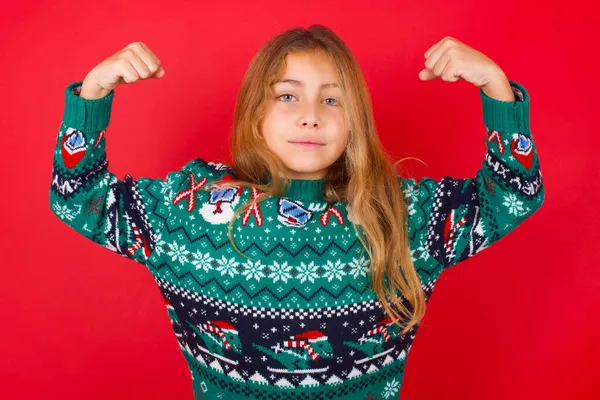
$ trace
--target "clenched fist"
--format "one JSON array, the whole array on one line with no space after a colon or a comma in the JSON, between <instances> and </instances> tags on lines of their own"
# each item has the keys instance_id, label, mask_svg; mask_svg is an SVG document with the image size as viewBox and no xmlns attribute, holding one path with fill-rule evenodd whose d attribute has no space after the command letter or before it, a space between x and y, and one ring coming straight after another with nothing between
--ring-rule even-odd
<instances>
[{"instance_id":1,"label":"clenched fist","mask_svg":"<svg viewBox=\"0 0 600 400\"><path fill-rule=\"evenodd\" d=\"M133 83L143 79L164 77L165 72L157 56L142 42L132 42L94 67L85 77L81 88L80 97L91 100L100 98L107 95L120 84L125 83Z\"/></svg>"},{"instance_id":2,"label":"clenched fist","mask_svg":"<svg viewBox=\"0 0 600 400\"><path fill-rule=\"evenodd\" d=\"M432 80L440 77L443 81L453 82L462 79L480 88L487 95L498 100L514 102L515 98L510 83L502 69L492 60L484 54L454 38L447 36L429 48L425 54L425 68L419 72L419 79L424 80Z\"/></svg>"}]
</instances>

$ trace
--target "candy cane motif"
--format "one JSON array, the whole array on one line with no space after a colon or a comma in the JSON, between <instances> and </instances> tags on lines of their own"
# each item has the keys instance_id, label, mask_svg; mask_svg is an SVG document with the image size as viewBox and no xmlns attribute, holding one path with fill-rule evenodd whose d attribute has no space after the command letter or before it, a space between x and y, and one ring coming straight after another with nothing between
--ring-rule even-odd
<instances>
[{"instance_id":1,"label":"candy cane motif","mask_svg":"<svg viewBox=\"0 0 600 400\"><path fill-rule=\"evenodd\" d=\"M488 142L493 142L491 141L496 140L498 143L499 152L502 154L504 153L504 145L502 144L502 140L501 133L497 131L491 129L488 133Z\"/></svg>"},{"instance_id":2,"label":"candy cane motif","mask_svg":"<svg viewBox=\"0 0 600 400\"><path fill-rule=\"evenodd\" d=\"M183 198L188 198L188 202L187 211L192 212L195 207L196 201L195 197L195 193L207 182L207 178L205 177L199 182L197 184L194 174L190 172L190 188L186 190L179 192L173 201L173 205L178 204Z\"/></svg>"},{"instance_id":3,"label":"candy cane motif","mask_svg":"<svg viewBox=\"0 0 600 400\"><path fill-rule=\"evenodd\" d=\"M453 238L456 232L466 221L466 217L463 217L459 222L452 226L452 222L455 212L456 211L452 211L447 219L445 223L444 231L444 235L446 239L446 249L451 249L452 245Z\"/></svg>"},{"instance_id":4,"label":"candy cane motif","mask_svg":"<svg viewBox=\"0 0 600 400\"><path fill-rule=\"evenodd\" d=\"M368 331L367 334L368 336L373 335L379 333L383 333L385 341L386 342L388 342L391 338L386 327L384 326L381 326L377 327Z\"/></svg>"},{"instance_id":5,"label":"candy cane motif","mask_svg":"<svg viewBox=\"0 0 600 400\"><path fill-rule=\"evenodd\" d=\"M218 336L222 338L224 345L227 350L231 350L233 348L232 347L227 340L220 328L211 325L205 324L200 325L206 330L210 332L216 333Z\"/></svg>"},{"instance_id":6,"label":"candy cane motif","mask_svg":"<svg viewBox=\"0 0 600 400\"><path fill-rule=\"evenodd\" d=\"M333 214L337 219L341 226L342 225L344 224L344 220L342 215L338 208L334 207L331 205L329 205L326 211L321 215L320 220L323 226L327 225L329 221L330 214Z\"/></svg>"},{"instance_id":7,"label":"candy cane motif","mask_svg":"<svg viewBox=\"0 0 600 400\"><path fill-rule=\"evenodd\" d=\"M262 226L263 220L259 205L256 203L249 207L245 212L242 218L242 223L245 227L249 219L252 214L254 215L257 222L258 226ZM262 194L255 187L251 187L251 197L253 201L259 194Z\"/></svg>"},{"instance_id":8,"label":"candy cane motif","mask_svg":"<svg viewBox=\"0 0 600 400\"><path fill-rule=\"evenodd\" d=\"M314 360L316 360L320 358L319 354L312 348L308 342L304 341L289 340L284 342L284 347L301 348L302 348L308 351L309 356Z\"/></svg>"},{"instance_id":9,"label":"candy cane motif","mask_svg":"<svg viewBox=\"0 0 600 400\"><path fill-rule=\"evenodd\" d=\"M102 139L105 135L105 129L103 129L99 134L95 143L92 149L92 150L96 149L96 148L99 144Z\"/></svg>"},{"instance_id":10,"label":"candy cane motif","mask_svg":"<svg viewBox=\"0 0 600 400\"><path fill-rule=\"evenodd\" d=\"M132 223L132 227L135 237L135 243L130 246L127 250L127 254L131 256L143 245L144 250L144 254L147 258L151 254L150 250L147 245L144 237L143 237L135 224L136 223Z\"/></svg>"}]
</instances>

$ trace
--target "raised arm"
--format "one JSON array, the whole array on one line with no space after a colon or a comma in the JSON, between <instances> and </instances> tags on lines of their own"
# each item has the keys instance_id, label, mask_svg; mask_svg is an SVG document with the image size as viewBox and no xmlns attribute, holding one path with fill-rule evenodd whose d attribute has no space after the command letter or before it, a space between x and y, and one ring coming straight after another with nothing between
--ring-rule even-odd
<instances>
[{"instance_id":1,"label":"raised arm","mask_svg":"<svg viewBox=\"0 0 600 400\"><path fill-rule=\"evenodd\" d=\"M510 85L517 101L511 102L498 100L488 96L480 89L485 129L485 142L487 150L481 167L472 178L455 178L447 175L438 180L424 178L417 181L413 179L400 179L408 206L409 218L409 234L412 242L420 245L446 269L482 251L509 233L540 208L544 199L544 188L537 150L529 125L529 95L525 87L511 80Z\"/></svg>"},{"instance_id":2,"label":"raised arm","mask_svg":"<svg viewBox=\"0 0 600 400\"><path fill-rule=\"evenodd\" d=\"M171 194L189 174L185 165L180 171L169 173L165 179L133 178L128 174L121 180L109 171L105 148L107 133L114 91L101 98L89 100L79 96L82 82L73 82L65 89L65 109L58 133L55 147L49 200L52 212L69 226L86 237L115 252L144 264L153 250L156 242L156 234L164 225L169 209Z\"/></svg>"}]
</instances>

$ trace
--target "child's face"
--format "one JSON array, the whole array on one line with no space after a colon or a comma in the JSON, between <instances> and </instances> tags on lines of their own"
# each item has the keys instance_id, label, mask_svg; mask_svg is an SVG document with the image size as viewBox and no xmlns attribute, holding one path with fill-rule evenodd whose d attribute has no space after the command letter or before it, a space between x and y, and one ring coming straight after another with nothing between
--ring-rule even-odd
<instances>
[{"instance_id":1,"label":"child's face","mask_svg":"<svg viewBox=\"0 0 600 400\"><path fill-rule=\"evenodd\" d=\"M329 166L337 160L346 148L348 136L340 103L343 99L341 87L321 87L322 85L331 83L340 85L334 66L321 53L304 53L293 53L287 56L287 69L281 80L297 80L299 84L291 82L280 82L273 85L274 96L268 100L268 110L261 128L268 147L279 156L285 166L288 178L299 179L320 179L324 177ZM299 143L308 141L320 143L311 145Z\"/></svg>"}]
</instances>

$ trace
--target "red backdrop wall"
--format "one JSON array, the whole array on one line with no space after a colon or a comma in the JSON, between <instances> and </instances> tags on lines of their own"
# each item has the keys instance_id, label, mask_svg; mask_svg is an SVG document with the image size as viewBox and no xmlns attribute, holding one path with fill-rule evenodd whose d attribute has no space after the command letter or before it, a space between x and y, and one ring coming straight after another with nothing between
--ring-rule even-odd
<instances>
[{"instance_id":1,"label":"red backdrop wall","mask_svg":"<svg viewBox=\"0 0 600 400\"><path fill-rule=\"evenodd\" d=\"M4 399L192 399L191 378L172 331L157 287L147 269L78 235L52 214L48 200L54 144L63 112L65 85L83 78L94 65L133 41L143 41L160 57L167 75L161 79L120 86L116 91L107 147L111 170L118 175L161 177L193 158L225 159L236 94L251 57L268 38L290 27L321 23L335 30L354 51L369 85L382 141L396 158L417 157L428 163L427 167L416 161L403 162L415 176L473 176L483 160L485 135L478 89L467 82L422 81L417 77L424 63L424 51L449 34L486 54L501 66L509 78L523 84L531 94L531 129L537 144L546 187L546 198L541 210L490 249L444 273L438 282L407 364L401 399L600 399L600 271L598 255L598 166L593 162L600 143L592 120L598 116L598 43L597 6L575 1L553 7L544 2L505 1L500 4L477 1L377 2L319 1L287 2L158 2L105 0L97 3L58 1L4 4L0 24L1 120L1 262L0 397Z\"/></svg>"}]
</instances>

